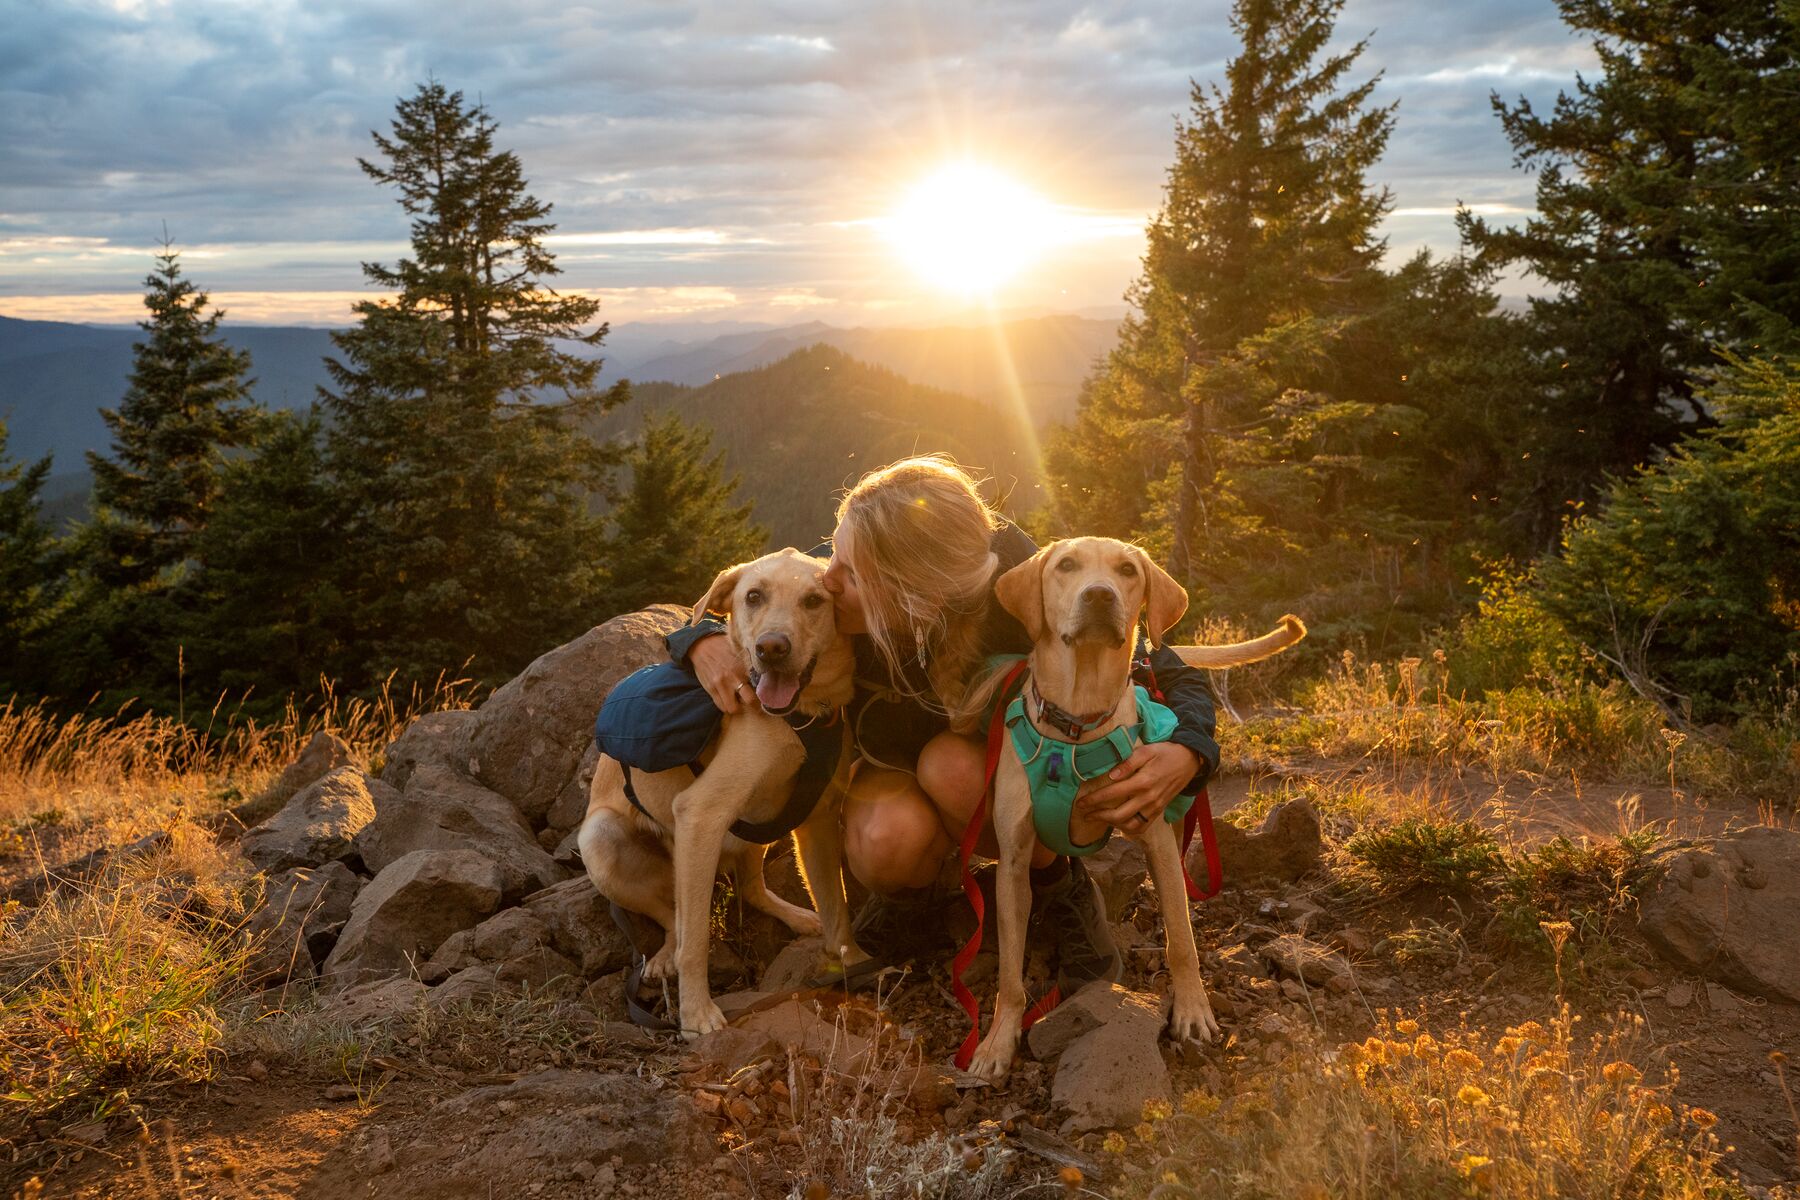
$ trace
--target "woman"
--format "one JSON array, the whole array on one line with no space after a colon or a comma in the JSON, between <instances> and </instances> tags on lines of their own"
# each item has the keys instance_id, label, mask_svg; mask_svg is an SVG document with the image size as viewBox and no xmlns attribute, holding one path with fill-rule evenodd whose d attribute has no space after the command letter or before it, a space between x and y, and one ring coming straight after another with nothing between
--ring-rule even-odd
<instances>
[{"instance_id":1,"label":"woman","mask_svg":"<svg viewBox=\"0 0 1800 1200\"><path fill-rule=\"evenodd\" d=\"M844 814L846 866L873 895L856 922L858 943L878 959L896 963L942 935L944 895L934 888L945 860L959 840L985 789L984 692L976 687L990 655L1029 653L1030 637L992 595L998 576L1037 552L1034 542L984 503L973 480L946 457L906 459L868 474L843 498L832 540L812 553L831 556L824 583L834 599L838 630L856 635L858 691L850 712L858 757ZM1172 741L1140 745L1076 810L1077 822L1101 821L1134 833L1178 795L1198 791L1217 767L1213 697L1203 673L1186 666L1169 650L1151 654L1157 684L1180 722ZM1039 846L1032 857L1033 934L1055 946L1064 993L1092 979L1118 979L1123 965L1104 918L1097 891L1081 865ZM691 669L721 711L735 713L755 698L738 657L711 621L688 626L667 638L672 658ZM983 854L996 854L990 830L981 837Z\"/></svg>"}]
</instances>

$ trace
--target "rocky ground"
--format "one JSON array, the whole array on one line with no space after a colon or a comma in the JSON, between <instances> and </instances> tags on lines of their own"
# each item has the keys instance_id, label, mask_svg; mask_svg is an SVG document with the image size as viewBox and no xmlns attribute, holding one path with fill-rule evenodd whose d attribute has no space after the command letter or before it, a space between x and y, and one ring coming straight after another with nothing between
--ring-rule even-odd
<instances>
[{"instance_id":1,"label":"rocky ground","mask_svg":"<svg viewBox=\"0 0 1800 1200\"><path fill-rule=\"evenodd\" d=\"M1540 960L1492 954L1451 896L1349 901L1332 880L1319 816L1304 800L1275 805L1254 832L1221 824L1228 889L1194 911L1207 981L1225 1035L1219 1047L1173 1046L1160 1035L1166 978L1156 904L1136 845L1117 838L1092 864L1128 958L1124 984L1080 992L1033 1030L1007 1083L989 1088L948 1065L968 1026L950 993L946 954L925 958L872 993L806 990L820 947L721 899L713 983L734 1023L694 1045L624 1024L620 990L629 950L580 870L572 842L593 764L590 726L596 698L626 673L661 656L660 636L681 614L664 608L619 618L541 659L477 710L423 717L367 772L327 734L221 834L266 880L243 1027L211 1082L166 1087L103 1119L41 1120L8 1141L7 1191L69 1196L765 1196L873 1194L877 1177L925 1180L924 1194L1003 1194L1080 1177L1102 1189L1118 1175L1103 1134L1138 1123L1147 1101L1220 1094L1303 1047L1362 1039L1385 1011L1494 1031L1553 1013L1559 991L1595 1022L1620 1010L1642 1017L1646 1038L1680 1069L1679 1097L1717 1113L1729 1167L1757 1189L1796 1181L1796 1130L1770 1051L1800 1057L1800 835L1765 825L1667 849L1616 961L1591 977L1557 980ZM1283 784L1238 773L1214 790L1222 811ZM768 871L775 891L805 902L790 859L778 853ZM974 964L968 982L991 1004L992 947ZM968 935L966 904L949 901L945 944Z\"/></svg>"}]
</instances>

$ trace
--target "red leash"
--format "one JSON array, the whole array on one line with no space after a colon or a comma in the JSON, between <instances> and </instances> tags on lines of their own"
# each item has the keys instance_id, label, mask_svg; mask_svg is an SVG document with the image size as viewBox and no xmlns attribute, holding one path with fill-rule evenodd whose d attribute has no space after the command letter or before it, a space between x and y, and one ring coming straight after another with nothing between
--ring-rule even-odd
<instances>
[{"instance_id":1,"label":"red leash","mask_svg":"<svg viewBox=\"0 0 1800 1200\"><path fill-rule=\"evenodd\" d=\"M976 808L964 831L959 848L962 885L975 917L975 931L951 961L951 975L954 994L970 1019L971 1029L954 1058L957 1068L967 1070L980 1041L980 1008L977 999L963 981L963 974L979 952L983 940L985 917L985 900L969 866L980 833L987 819L987 807L1005 740L1005 712L1013 692L1028 665L1023 659L1010 669L1001 686L988 732L984 787ZM1060 1002L1060 991L1053 986L1051 991L1030 1008L1022 1018L1021 1029L1027 1029Z\"/></svg>"}]
</instances>

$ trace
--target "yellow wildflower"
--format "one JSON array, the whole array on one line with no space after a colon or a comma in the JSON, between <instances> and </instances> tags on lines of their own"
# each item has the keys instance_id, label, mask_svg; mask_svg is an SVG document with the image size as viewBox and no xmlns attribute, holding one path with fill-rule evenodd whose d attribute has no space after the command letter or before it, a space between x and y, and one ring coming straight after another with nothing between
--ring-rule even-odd
<instances>
[{"instance_id":1,"label":"yellow wildflower","mask_svg":"<svg viewBox=\"0 0 1800 1200\"><path fill-rule=\"evenodd\" d=\"M1123 1154L1127 1148L1127 1143L1122 1134L1115 1130L1108 1133L1103 1143L1103 1149L1108 1152L1116 1154Z\"/></svg>"},{"instance_id":2,"label":"yellow wildflower","mask_svg":"<svg viewBox=\"0 0 1800 1200\"><path fill-rule=\"evenodd\" d=\"M1461 1102L1472 1107L1481 1107L1490 1103L1490 1096L1478 1086L1471 1084L1464 1084L1457 1093L1457 1099Z\"/></svg>"},{"instance_id":3,"label":"yellow wildflower","mask_svg":"<svg viewBox=\"0 0 1800 1200\"><path fill-rule=\"evenodd\" d=\"M1689 1120L1702 1130L1711 1129L1717 1122L1717 1115L1707 1109L1695 1107L1688 1110L1687 1115Z\"/></svg>"},{"instance_id":4,"label":"yellow wildflower","mask_svg":"<svg viewBox=\"0 0 1800 1200\"><path fill-rule=\"evenodd\" d=\"M1658 1103L1650 1106L1646 1109L1645 1116L1646 1120L1653 1125L1665 1125L1673 1118L1673 1111L1666 1105Z\"/></svg>"},{"instance_id":5,"label":"yellow wildflower","mask_svg":"<svg viewBox=\"0 0 1800 1200\"><path fill-rule=\"evenodd\" d=\"M1395 1027L1396 1031L1400 1034L1404 1036L1410 1037L1418 1033L1420 1027L1417 1021L1408 1019L1399 1022Z\"/></svg>"},{"instance_id":6,"label":"yellow wildflower","mask_svg":"<svg viewBox=\"0 0 1800 1200\"><path fill-rule=\"evenodd\" d=\"M1521 1038L1511 1035L1503 1037L1496 1045L1495 1050L1496 1056L1509 1058L1513 1056L1522 1043Z\"/></svg>"},{"instance_id":7,"label":"yellow wildflower","mask_svg":"<svg viewBox=\"0 0 1800 1200\"><path fill-rule=\"evenodd\" d=\"M1632 1064L1622 1061L1615 1061L1605 1065L1602 1070L1602 1076L1609 1083L1622 1086L1634 1084L1642 1077L1640 1071Z\"/></svg>"},{"instance_id":8,"label":"yellow wildflower","mask_svg":"<svg viewBox=\"0 0 1800 1200\"><path fill-rule=\"evenodd\" d=\"M1416 1058L1424 1059L1434 1056L1439 1048L1439 1044L1429 1032L1419 1034L1413 1045L1413 1052Z\"/></svg>"},{"instance_id":9,"label":"yellow wildflower","mask_svg":"<svg viewBox=\"0 0 1800 1200\"><path fill-rule=\"evenodd\" d=\"M1145 1101L1142 1107L1141 1115L1144 1122L1155 1122L1168 1118L1172 1113L1172 1107L1169 1101L1161 1099L1152 1098Z\"/></svg>"},{"instance_id":10,"label":"yellow wildflower","mask_svg":"<svg viewBox=\"0 0 1800 1200\"><path fill-rule=\"evenodd\" d=\"M1140 1141L1148 1143L1155 1137L1155 1130L1154 1126L1147 1122L1139 1123L1134 1129L1134 1132Z\"/></svg>"},{"instance_id":11,"label":"yellow wildflower","mask_svg":"<svg viewBox=\"0 0 1800 1200\"><path fill-rule=\"evenodd\" d=\"M1202 1118L1210 1116L1220 1108L1221 1100L1202 1089L1197 1088L1188 1091L1183 1096L1181 1102L1182 1111L1189 1115Z\"/></svg>"},{"instance_id":12,"label":"yellow wildflower","mask_svg":"<svg viewBox=\"0 0 1800 1200\"><path fill-rule=\"evenodd\" d=\"M1483 1065L1479 1056L1467 1050L1458 1048L1447 1052L1443 1058L1444 1066L1472 1072L1478 1069Z\"/></svg>"}]
</instances>

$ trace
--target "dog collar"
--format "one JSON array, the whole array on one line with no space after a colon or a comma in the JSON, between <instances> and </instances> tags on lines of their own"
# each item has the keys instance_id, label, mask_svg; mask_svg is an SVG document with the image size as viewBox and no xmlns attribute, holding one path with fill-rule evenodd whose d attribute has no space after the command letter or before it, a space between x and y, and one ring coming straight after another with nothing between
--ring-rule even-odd
<instances>
[{"instance_id":1,"label":"dog collar","mask_svg":"<svg viewBox=\"0 0 1800 1200\"><path fill-rule=\"evenodd\" d=\"M1084 719L1054 704L1043 697L1033 678L1030 687L1030 696L1037 709L1033 722L1040 727L1047 727L1058 734L1065 735L1068 741L1075 742L1107 721L1117 709L1117 704L1099 712L1089 719Z\"/></svg>"}]
</instances>

